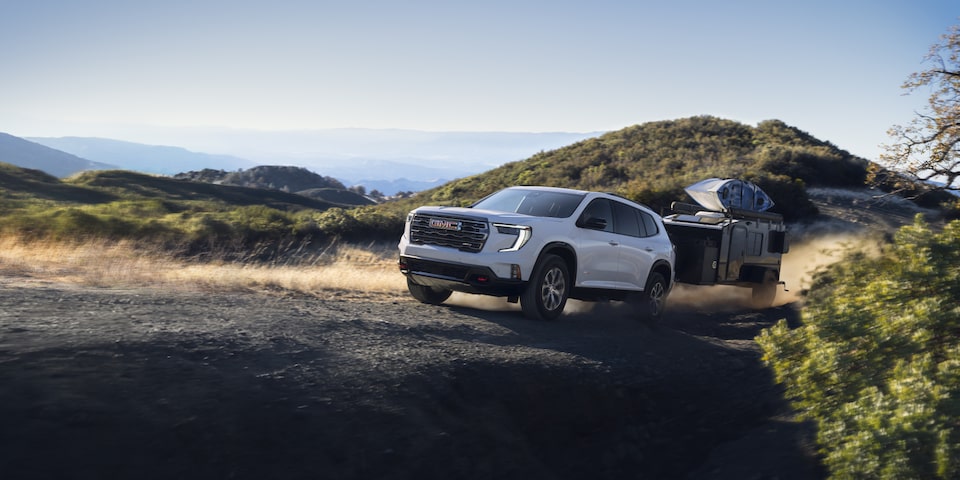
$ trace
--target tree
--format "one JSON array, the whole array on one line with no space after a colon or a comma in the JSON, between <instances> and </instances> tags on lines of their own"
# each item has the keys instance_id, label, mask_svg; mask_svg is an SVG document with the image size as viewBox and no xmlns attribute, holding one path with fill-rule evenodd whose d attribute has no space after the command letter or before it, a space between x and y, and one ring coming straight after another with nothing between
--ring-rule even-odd
<instances>
[{"instance_id":1,"label":"tree","mask_svg":"<svg viewBox=\"0 0 960 480\"><path fill-rule=\"evenodd\" d=\"M960 221L949 222L940 234L932 232L919 216L914 224L896 232L894 245L876 259L857 252L818 275L810 291L802 315L803 325L791 330L783 320L757 337L767 364L773 367L777 381L783 383L801 418L813 420L818 425L817 439L825 464L834 478L960 478L960 305Z\"/></svg>"},{"instance_id":2,"label":"tree","mask_svg":"<svg viewBox=\"0 0 960 480\"><path fill-rule=\"evenodd\" d=\"M911 74L902 87L912 92L922 87L930 87L931 92L925 112L918 112L916 118L907 126L894 125L887 133L896 142L885 146L881 159L889 168L903 171L922 181L933 181L939 184L937 189L960 190L960 26L952 26L948 33L941 36L941 43L933 45L924 60L931 66L926 70ZM874 180L883 181L878 175Z\"/></svg>"}]
</instances>

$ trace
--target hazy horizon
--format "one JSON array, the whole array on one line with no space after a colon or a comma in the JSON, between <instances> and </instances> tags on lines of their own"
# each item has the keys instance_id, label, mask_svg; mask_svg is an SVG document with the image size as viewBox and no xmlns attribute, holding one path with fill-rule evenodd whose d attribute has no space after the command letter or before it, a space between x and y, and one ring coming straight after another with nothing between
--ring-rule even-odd
<instances>
[{"instance_id":1,"label":"hazy horizon","mask_svg":"<svg viewBox=\"0 0 960 480\"><path fill-rule=\"evenodd\" d=\"M0 130L21 137L99 137L143 143L199 148L179 139L158 136L158 130L230 131L255 136L262 132L340 129L390 129L425 132L607 132L646 122L710 115L752 125L775 118L867 159L876 160L891 126L909 123L926 104L925 91L904 96L901 86L909 75L924 68L923 57L960 15L956 0L767 2L762 0L654 2L505 2L466 3L423 0L401 3L280 0L272 3L240 3L223 0L172 0L161 2L43 0L8 4L0 21L0 41L12 47L0 52L4 73L0 80Z\"/></svg>"}]
</instances>

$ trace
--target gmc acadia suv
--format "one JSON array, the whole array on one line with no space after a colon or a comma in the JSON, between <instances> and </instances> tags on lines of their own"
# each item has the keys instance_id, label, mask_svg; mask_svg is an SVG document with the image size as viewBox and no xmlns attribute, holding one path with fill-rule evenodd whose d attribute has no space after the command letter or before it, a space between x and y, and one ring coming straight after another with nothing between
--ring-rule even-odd
<instances>
[{"instance_id":1,"label":"gmc acadia suv","mask_svg":"<svg viewBox=\"0 0 960 480\"><path fill-rule=\"evenodd\" d=\"M468 207L421 207L409 212L399 246L399 269L406 276L409 292L420 302L439 305L454 291L507 297L510 302L520 301L525 316L540 319L554 319L561 314L568 298L587 300L623 300L638 305L641 316L659 321L674 278L675 252L660 217L647 207L612 194L548 187L510 187L497 192Z\"/></svg>"}]
</instances>

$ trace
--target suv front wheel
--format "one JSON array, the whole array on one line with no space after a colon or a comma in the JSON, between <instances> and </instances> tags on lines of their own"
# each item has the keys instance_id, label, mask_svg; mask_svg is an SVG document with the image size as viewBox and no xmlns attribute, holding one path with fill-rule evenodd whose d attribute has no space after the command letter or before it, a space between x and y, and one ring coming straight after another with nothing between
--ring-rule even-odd
<instances>
[{"instance_id":1,"label":"suv front wheel","mask_svg":"<svg viewBox=\"0 0 960 480\"><path fill-rule=\"evenodd\" d=\"M558 256L550 254L544 256L535 268L529 282L520 299L523 313L528 317L535 319L551 320L556 319L562 312L570 292L570 278L566 263Z\"/></svg>"}]
</instances>

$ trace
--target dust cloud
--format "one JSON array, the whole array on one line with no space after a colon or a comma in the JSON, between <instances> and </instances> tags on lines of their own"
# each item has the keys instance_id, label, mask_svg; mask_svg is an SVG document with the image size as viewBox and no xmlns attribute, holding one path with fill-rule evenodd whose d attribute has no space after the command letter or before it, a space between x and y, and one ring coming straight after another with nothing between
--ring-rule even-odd
<instances>
[{"instance_id":1,"label":"dust cloud","mask_svg":"<svg viewBox=\"0 0 960 480\"><path fill-rule=\"evenodd\" d=\"M790 240L790 251L782 257L780 280L786 283L778 287L773 307L802 301L804 291L810 288L814 275L827 266L840 260L845 252L851 250L861 250L870 254L878 252L883 240L879 235L861 227L841 222L826 221L799 227L794 227L787 233ZM677 284L668 300L668 308L680 310L711 311L732 311L751 307L752 290L746 287L726 286L700 286Z\"/></svg>"},{"instance_id":2,"label":"dust cloud","mask_svg":"<svg viewBox=\"0 0 960 480\"><path fill-rule=\"evenodd\" d=\"M469 294L457 292L453 292L450 298L445 302L446 304L488 311L520 311L520 307L519 303L513 304L508 302L506 298L485 295Z\"/></svg>"}]
</instances>

